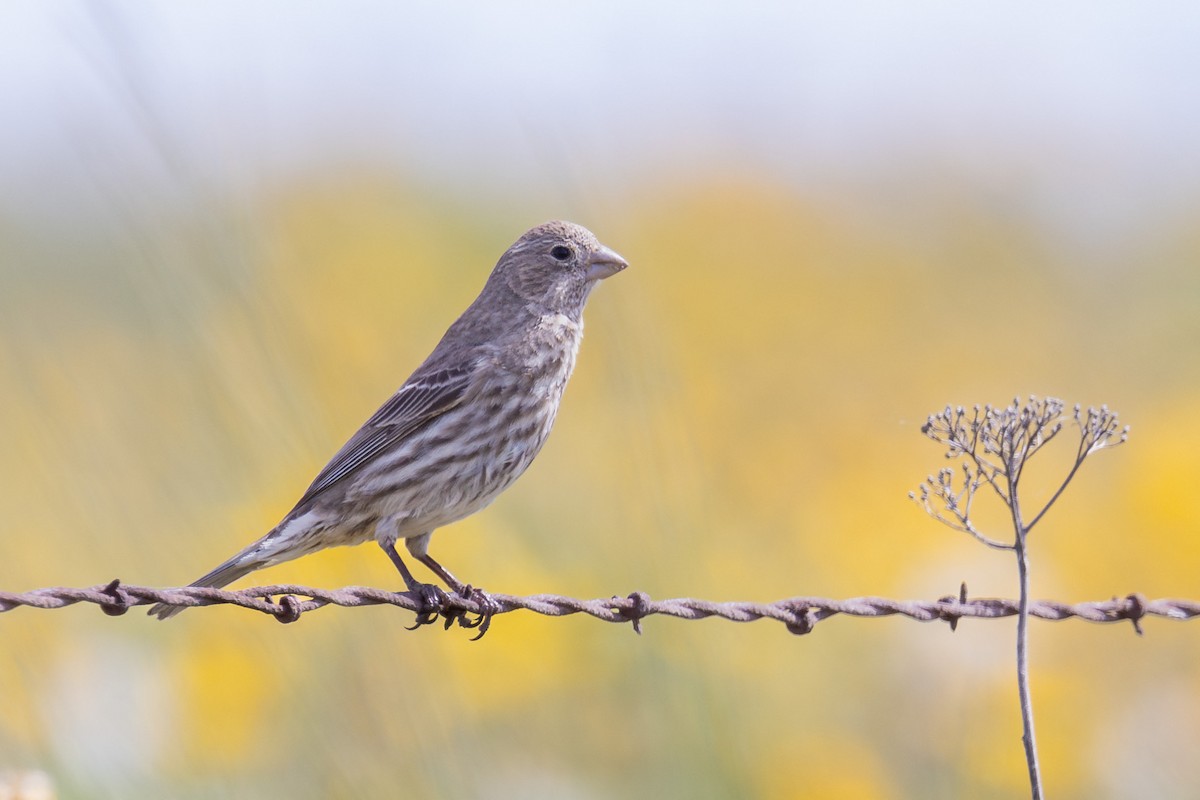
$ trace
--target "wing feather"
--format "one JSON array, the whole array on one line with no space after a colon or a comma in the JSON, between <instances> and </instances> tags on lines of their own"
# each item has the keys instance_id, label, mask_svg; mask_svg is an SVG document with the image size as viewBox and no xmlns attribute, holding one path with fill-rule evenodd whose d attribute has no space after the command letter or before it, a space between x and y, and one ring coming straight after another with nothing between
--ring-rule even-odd
<instances>
[{"instance_id":1,"label":"wing feather","mask_svg":"<svg viewBox=\"0 0 1200 800\"><path fill-rule=\"evenodd\" d=\"M466 392L475 371L473 367L465 366L440 370L436 372L411 378L352 436L316 477L297 504L297 508L310 501L415 430L459 404Z\"/></svg>"}]
</instances>

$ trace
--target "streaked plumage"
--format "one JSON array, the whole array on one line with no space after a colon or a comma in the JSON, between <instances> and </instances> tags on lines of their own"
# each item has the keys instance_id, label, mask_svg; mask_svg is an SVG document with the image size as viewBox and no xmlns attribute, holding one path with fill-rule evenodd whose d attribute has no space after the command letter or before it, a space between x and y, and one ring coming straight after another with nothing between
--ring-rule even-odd
<instances>
[{"instance_id":1,"label":"streaked plumage","mask_svg":"<svg viewBox=\"0 0 1200 800\"><path fill-rule=\"evenodd\" d=\"M564 388L573 370L583 330L582 311L594 284L625 268L626 262L579 225L557 220L531 229L507 250L495 266L480 295L445 334L430 356L332 458L294 507L272 531L190 585L221 587L251 572L327 547L377 541L394 561L410 591L425 587L413 578L394 548L403 539L410 553L440 576L454 591L464 591L464 586L426 553L432 531L483 509L526 470L549 436ZM165 619L183 609L156 604L149 613Z\"/></svg>"}]
</instances>

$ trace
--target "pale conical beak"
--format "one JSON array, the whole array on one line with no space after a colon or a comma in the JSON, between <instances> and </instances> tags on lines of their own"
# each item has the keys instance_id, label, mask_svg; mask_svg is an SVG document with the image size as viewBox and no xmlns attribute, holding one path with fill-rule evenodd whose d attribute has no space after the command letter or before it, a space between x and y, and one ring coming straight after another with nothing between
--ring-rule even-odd
<instances>
[{"instance_id":1,"label":"pale conical beak","mask_svg":"<svg viewBox=\"0 0 1200 800\"><path fill-rule=\"evenodd\" d=\"M587 272L587 279L591 281L598 281L609 277L625 269L628 265L625 259L614 251L604 246L600 246L589 258Z\"/></svg>"}]
</instances>

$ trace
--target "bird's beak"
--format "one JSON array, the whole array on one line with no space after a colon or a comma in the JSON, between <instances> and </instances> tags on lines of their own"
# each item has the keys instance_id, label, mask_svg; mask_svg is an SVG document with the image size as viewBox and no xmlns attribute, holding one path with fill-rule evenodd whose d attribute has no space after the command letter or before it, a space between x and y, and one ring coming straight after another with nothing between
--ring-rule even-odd
<instances>
[{"instance_id":1,"label":"bird's beak","mask_svg":"<svg viewBox=\"0 0 1200 800\"><path fill-rule=\"evenodd\" d=\"M626 268L628 264L625 259L611 249L602 245L589 257L587 272L587 280L596 281L610 277Z\"/></svg>"}]
</instances>

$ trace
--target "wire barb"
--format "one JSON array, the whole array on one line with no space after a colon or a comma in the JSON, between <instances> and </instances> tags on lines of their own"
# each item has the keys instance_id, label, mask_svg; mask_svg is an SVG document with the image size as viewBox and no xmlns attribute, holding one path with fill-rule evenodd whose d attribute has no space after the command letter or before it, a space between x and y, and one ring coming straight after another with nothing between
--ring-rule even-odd
<instances>
[{"instance_id":1,"label":"wire barb","mask_svg":"<svg viewBox=\"0 0 1200 800\"><path fill-rule=\"evenodd\" d=\"M1018 600L998 598L967 598L965 583L956 595L948 595L933 601L901 601L879 597L860 597L843 600L798 596L771 603L719 602L690 598L654 600L643 591L609 598L589 600L547 594L524 596L492 594L496 615L524 609L547 616L564 616L581 613L606 622L630 623L640 635L642 620L655 614L690 620L712 617L738 622L770 619L783 623L789 632L799 635L810 633L819 622L839 614L855 617L880 617L896 615L923 622L945 621L953 631L962 618L998 619L1018 614ZM354 607L389 605L418 613L429 611L426 600L413 593L354 586L330 589L292 585L269 585L234 591L200 587L154 588L114 582L89 588L51 587L16 593L0 591L0 613L22 607L50 610L81 603L97 604L108 616L120 616L133 607L158 603L184 607L232 605L265 613L284 623L296 622L304 614L327 606ZM1048 600L1029 603L1029 615L1053 621L1075 618L1096 623L1130 622L1139 636L1143 634L1141 622L1147 616L1186 621L1200 616L1200 601L1183 599L1149 600L1137 593L1107 601L1070 604ZM447 594L437 612L450 618L484 611L475 597Z\"/></svg>"}]
</instances>

